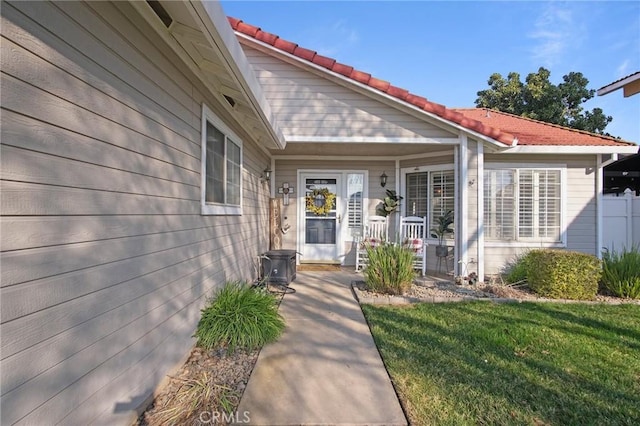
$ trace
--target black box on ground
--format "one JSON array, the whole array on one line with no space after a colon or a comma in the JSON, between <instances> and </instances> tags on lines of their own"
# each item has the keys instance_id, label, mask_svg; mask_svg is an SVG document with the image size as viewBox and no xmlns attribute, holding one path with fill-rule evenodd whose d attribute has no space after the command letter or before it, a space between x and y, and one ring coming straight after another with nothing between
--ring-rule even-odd
<instances>
[{"instance_id":1,"label":"black box on ground","mask_svg":"<svg viewBox=\"0 0 640 426\"><path fill-rule=\"evenodd\" d=\"M288 285L296 278L296 250L272 250L263 254L268 258L262 258L262 271L263 277L268 278L269 282Z\"/></svg>"}]
</instances>

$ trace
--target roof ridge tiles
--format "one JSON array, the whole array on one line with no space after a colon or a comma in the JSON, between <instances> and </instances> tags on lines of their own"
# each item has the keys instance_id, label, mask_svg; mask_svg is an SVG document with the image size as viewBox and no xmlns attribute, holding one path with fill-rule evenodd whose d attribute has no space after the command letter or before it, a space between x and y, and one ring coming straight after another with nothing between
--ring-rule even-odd
<instances>
[{"instance_id":1,"label":"roof ridge tiles","mask_svg":"<svg viewBox=\"0 0 640 426\"><path fill-rule=\"evenodd\" d=\"M339 62L335 59L320 55L316 52L299 46L274 34L266 32L260 28L246 23L239 19L232 17L227 17L231 27L236 31L285 52L372 88L388 95L394 97L422 110L458 124L468 129L510 146L515 136L484 124L445 106L428 100L424 97L411 93L407 90L393 85L386 81L374 77L370 74Z\"/></svg>"}]
</instances>

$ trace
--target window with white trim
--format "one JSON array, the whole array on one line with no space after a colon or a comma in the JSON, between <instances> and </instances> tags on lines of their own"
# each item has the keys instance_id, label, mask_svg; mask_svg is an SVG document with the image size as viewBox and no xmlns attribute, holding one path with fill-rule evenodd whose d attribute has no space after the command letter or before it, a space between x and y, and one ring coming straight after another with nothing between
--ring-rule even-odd
<instances>
[{"instance_id":1,"label":"window with white trim","mask_svg":"<svg viewBox=\"0 0 640 426\"><path fill-rule=\"evenodd\" d=\"M427 217L427 223L432 227L437 227L437 217L445 215L448 210L454 211L455 199L455 174L453 170L432 170L406 173L406 190L405 215L410 216ZM445 238L453 238L452 234L448 234Z\"/></svg>"},{"instance_id":2,"label":"window with white trim","mask_svg":"<svg viewBox=\"0 0 640 426\"><path fill-rule=\"evenodd\" d=\"M561 242L562 176L561 169L521 169L484 169L484 227L486 240L511 241Z\"/></svg>"},{"instance_id":3,"label":"window with white trim","mask_svg":"<svg viewBox=\"0 0 640 426\"><path fill-rule=\"evenodd\" d=\"M202 111L202 136L201 140L202 148L201 213L211 215L242 215L242 140L226 126L207 106L203 104Z\"/></svg>"}]
</instances>

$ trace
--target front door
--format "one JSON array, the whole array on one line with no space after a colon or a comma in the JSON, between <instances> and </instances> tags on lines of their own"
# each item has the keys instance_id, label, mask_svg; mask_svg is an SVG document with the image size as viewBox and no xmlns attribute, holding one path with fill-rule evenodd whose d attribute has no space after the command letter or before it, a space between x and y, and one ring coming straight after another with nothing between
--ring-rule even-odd
<instances>
[{"instance_id":1,"label":"front door","mask_svg":"<svg viewBox=\"0 0 640 426\"><path fill-rule=\"evenodd\" d=\"M300 236L301 240L301 262L335 263L340 261L338 250L341 232L341 207L340 191L342 187L340 174L329 174L316 173L301 175L304 191L300 194L304 197L301 205L302 231Z\"/></svg>"}]
</instances>

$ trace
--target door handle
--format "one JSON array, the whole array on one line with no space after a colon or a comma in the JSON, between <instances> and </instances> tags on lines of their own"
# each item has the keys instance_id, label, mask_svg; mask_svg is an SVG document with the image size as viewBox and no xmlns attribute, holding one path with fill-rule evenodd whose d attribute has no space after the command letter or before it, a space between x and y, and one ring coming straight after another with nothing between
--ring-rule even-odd
<instances>
[{"instance_id":1,"label":"door handle","mask_svg":"<svg viewBox=\"0 0 640 426\"><path fill-rule=\"evenodd\" d=\"M337 218L338 223L341 223L341 215L339 214L338 213Z\"/></svg>"}]
</instances>

